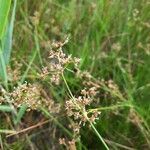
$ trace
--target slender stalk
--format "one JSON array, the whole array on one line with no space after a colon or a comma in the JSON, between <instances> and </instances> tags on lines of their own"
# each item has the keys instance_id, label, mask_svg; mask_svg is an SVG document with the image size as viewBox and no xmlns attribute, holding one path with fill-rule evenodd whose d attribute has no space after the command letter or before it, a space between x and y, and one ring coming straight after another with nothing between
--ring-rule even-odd
<instances>
[{"instance_id":1,"label":"slender stalk","mask_svg":"<svg viewBox=\"0 0 150 150\"><path fill-rule=\"evenodd\" d=\"M92 124L89 120L91 126L99 138L105 147L107 149L105 150L109 150L109 148L106 143L103 139L102 137L97 130L93 124L93 122Z\"/></svg>"},{"instance_id":2,"label":"slender stalk","mask_svg":"<svg viewBox=\"0 0 150 150\"><path fill-rule=\"evenodd\" d=\"M119 105L110 106L106 107L102 107L93 109L89 109L88 113L89 112L98 111L109 110L113 110L118 108L122 108L126 107L133 108L133 106L128 104L123 104L125 105L121 104Z\"/></svg>"},{"instance_id":3,"label":"slender stalk","mask_svg":"<svg viewBox=\"0 0 150 150\"><path fill-rule=\"evenodd\" d=\"M42 58L40 52L40 47L39 43L38 34L37 26L35 26L34 37L35 44L36 48L39 58L39 60L42 67L43 65L43 63Z\"/></svg>"}]
</instances>

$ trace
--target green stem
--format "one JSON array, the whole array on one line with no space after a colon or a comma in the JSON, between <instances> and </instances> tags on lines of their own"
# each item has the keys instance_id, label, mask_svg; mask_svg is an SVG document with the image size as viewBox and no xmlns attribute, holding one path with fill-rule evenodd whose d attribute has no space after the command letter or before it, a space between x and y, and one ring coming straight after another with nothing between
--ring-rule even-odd
<instances>
[{"instance_id":1,"label":"green stem","mask_svg":"<svg viewBox=\"0 0 150 150\"><path fill-rule=\"evenodd\" d=\"M120 105L117 105L105 107L102 107L93 109L89 109L88 112L98 111L107 110L113 110L118 108L127 107L132 108L134 106L127 104L122 105L124 104Z\"/></svg>"},{"instance_id":2,"label":"green stem","mask_svg":"<svg viewBox=\"0 0 150 150\"><path fill-rule=\"evenodd\" d=\"M7 74L5 61L4 58L3 53L0 47L0 60L1 64L0 62L2 68L1 69L0 73L1 73L2 78L4 81L4 85L6 89L7 91L8 89L8 78Z\"/></svg>"},{"instance_id":3,"label":"green stem","mask_svg":"<svg viewBox=\"0 0 150 150\"><path fill-rule=\"evenodd\" d=\"M40 47L39 43L38 34L37 26L35 26L34 37L35 44L36 48L39 58L39 60L42 67L43 65L43 63L42 58L40 52Z\"/></svg>"},{"instance_id":4,"label":"green stem","mask_svg":"<svg viewBox=\"0 0 150 150\"><path fill-rule=\"evenodd\" d=\"M102 137L97 130L93 124L93 123L90 122L91 126L92 127L96 134L99 138L103 144L105 146L106 150L109 150L109 148L106 143L103 139Z\"/></svg>"}]
</instances>

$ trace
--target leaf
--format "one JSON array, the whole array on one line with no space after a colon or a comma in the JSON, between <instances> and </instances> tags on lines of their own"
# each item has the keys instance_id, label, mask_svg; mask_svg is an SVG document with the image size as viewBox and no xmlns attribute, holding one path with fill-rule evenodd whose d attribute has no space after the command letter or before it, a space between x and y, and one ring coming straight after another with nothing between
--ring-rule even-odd
<instances>
[{"instance_id":1,"label":"leaf","mask_svg":"<svg viewBox=\"0 0 150 150\"><path fill-rule=\"evenodd\" d=\"M4 37L3 44L4 42L3 51L2 49L4 57L6 65L9 63L11 51L12 49L12 43L13 33L14 25L16 10L17 0L14 0L13 8L10 22L7 27L6 33Z\"/></svg>"},{"instance_id":2,"label":"leaf","mask_svg":"<svg viewBox=\"0 0 150 150\"><path fill-rule=\"evenodd\" d=\"M0 76L3 80L6 87L7 87L7 77L6 66L5 59L3 55L3 44L4 46L3 40L6 30L8 18L9 13L11 4L11 0L0 0Z\"/></svg>"},{"instance_id":3,"label":"leaf","mask_svg":"<svg viewBox=\"0 0 150 150\"><path fill-rule=\"evenodd\" d=\"M26 105L22 105L19 110L19 113L18 111L17 117L15 121L15 124L18 124L21 120L27 109L27 106Z\"/></svg>"},{"instance_id":4,"label":"leaf","mask_svg":"<svg viewBox=\"0 0 150 150\"><path fill-rule=\"evenodd\" d=\"M2 51L1 46L0 48L0 76L4 82L5 87L7 88L7 81L8 83L7 75L6 66L5 62Z\"/></svg>"},{"instance_id":5,"label":"leaf","mask_svg":"<svg viewBox=\"0 0 150 150\"><path fill-rule=\"evenodd\" d=\"M0 0L0 39L1 41L4 34L7 24L8 16L10 8L11 2L11 0Z\"/></svg>"},{"instance_id":6,"label":"leaf","mask_svg":"<svg viewBox=\"0 0 150 150\"><path fill-rule=\"evenodd\" d=\"M0 133L11 134L15 134L17 132L13 130L1 129L0 129Z\"/></svg>"},{"instance_id":7,"label":"leaf","mask_svg":"<svg viewBox=\"0 0 150 150\"><path fill-rule=\"evenodd\" d=\"M0 111L7 112L12 112L13 110L10 106L4 105L0 105Z\"/></svg>"}]
</instances>

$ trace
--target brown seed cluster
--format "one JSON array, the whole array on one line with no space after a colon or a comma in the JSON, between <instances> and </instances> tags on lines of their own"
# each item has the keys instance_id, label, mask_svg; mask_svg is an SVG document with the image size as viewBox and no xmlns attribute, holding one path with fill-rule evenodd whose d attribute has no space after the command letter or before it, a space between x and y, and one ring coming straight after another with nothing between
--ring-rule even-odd
<instances>
[{"instance_id":1,"label":"brown seed cluster","mask_svg":"<svg viewBox=\"0 0 150 150\"><path fill-rule=\"evenodd\" d=\"M33 110L37 110L41 107L45 107L52 112L55 110L57 110L58 113L58 106L57 108L52 100L48 100L43 97L41 92L42 90L41 86L36 84L29 84L25 83L21 85L16 88L13 89L15 90L10 93L10 98L12 99L12 103L13 103L15 107L19 107L23 105L26 105L28 109L27 109L28 111Z\"/></svg>"},{"instance_id":2,"label":"brown seed cluster","mask_svg":"<svg viewBox=\"0 0 150 150\"><path fill-rule=\"evenodd\" d=\"M66 39L66 41L62 43L60 42L56 42L52 43L50 52L49 53L49 64L45 67L42 69L41 77L47 77L48 74L50 77L51 82L56 84L57 86L60 82L61 76L64 71L69 64L72 63L76 66L78 66L78 65L80 61L80 59L75 57L70 56L72 55L67 56L63 51L62 47L68 42L68 39Z\"/></svg>"},{"instance_id":3,"label":"brown seed cluster","mask_svg":"<svg viewBox=\"0 0 150 150\"><path fill-rule=\"evenodd\" d=\"M2 90L0 88L0 105L1 105L3 101Z\"/></svg>"},{"instance_id":4,"label":"brown seed cluster","mask_svg":"<svg viewBox=\"0 0 150 150\"><path fill-rule=\"evenodd\" d=\"M34 84L34 85L29 84L25 83L21 85L16 88L14 88L14 91L10 93L11 99L13 99L13 102L16 107L19 107L24 104L25 105L30 109L28 110L32 109L34 110L38 108L42 103L40 91L39 86Z\"/></svg>"},{"instance_id":5,"label":"brown seed cluster","mask_svg":"<svg viewBox=\"0 0 150 150\"><path fill-rule=\"evenodd\" d=\"M64 138L60 138L59 140L59 144L63 145L69 150L76 150L76 145L75 142L76 144L76 140L74 139L73 139L70 141L68 141L68 140Z\"/></svg>"},{"instance_id":6,"label":"brown seed cluster","mask_svg":"<svg viewBox=\"0 0 150 150\"><path fill-rule=\"evenodd\" d=\"M115 52L119 52L121 49L121 45L118 41L117 43L112 44L112 50L117 51Z\"/></svg>"},{"instance_id":7,"label":"brown seed cluster","mask_svg":"<svg viewBox=\"0 0 150 150\"><path fill-rule=\"evenodd\" d=\"M140 41L140 43L138 43L137 47L143 50L146 54L147 55L149 56L150 54L150 43L144 44L143 45Z\"/></svg>"},{"instance_id":8,"label":"brown seed cluster","mask_svg":"<svg viewBox=\"0 0 150 150\"><path fill-rule=\"evenodd\" d=\"M35 27L36 26L39 24L40 17L40 13L37 11L35 11L33 16L31 18L30 16L31 21Z\"/></svg>"},{"instance_id":9,"label":"brown seed cluster","mask_svg":"<svg viewBox=\"0 0 150 150\"><path fill-rule=\"evenodd\" d=\"M95 96L96 94L96 92L94 88L92 88L88 90L85 89L81 91L81 95L83 96L78 96L77 98L75 97L66 101L66 105L65 106L67 113L68 116L72 116L74 119L75 120L80 124L78 125L85 125L86 122L91 121L92 121L94 124L97 118L98 120L98 117L100 113L100 112L97 111L93 112L88 112L88 107L93 101L92 96Z\"/></svg>"},{"instance_id":10,"label":"brown seed cluster","mask_svg":"<svg viewBox=\"0 0 150 150\"><path fill-rule=\"evenodd\" d=\"M118 91L119 89L118 85L113 82L115 81L111 80L109 80L105 83L107 83L108 87L109 88L114 91Z\"/></svg>"},{"instance_id":11,"label":"brown seed cluster","mask_svg":"<svg viewBox=\"0 0 150 150\"><path fill-rule=\"evenodd\" d=\"M91 75L85 76L86 75L82 76L78 76L82 79L85 79L83 80L82 81L83 85L88 89L90 90L90 93L93 93L93 96L95 92L95 96L98 95L102 94L101 93L101 91L105 91L104 90L106 91L102 93L106 96L104 97L114 97L118 96L121 100L122 98L122 93L120 91L119 87L114 81L110 79L108 80L100 79L96 79Z\"/></svg>"},{"instance_id":12,"label":"brown seed cluster","mask_svg":"<svg viewBox=\"0 0 150 150\"><path fill-rule=\"evenodd\" d=\"M90 80L92 78L91 74L87 71L81 71L81 70L77 68L76 76L77 78L86 79Z\"/></svg>"}]
</instances>

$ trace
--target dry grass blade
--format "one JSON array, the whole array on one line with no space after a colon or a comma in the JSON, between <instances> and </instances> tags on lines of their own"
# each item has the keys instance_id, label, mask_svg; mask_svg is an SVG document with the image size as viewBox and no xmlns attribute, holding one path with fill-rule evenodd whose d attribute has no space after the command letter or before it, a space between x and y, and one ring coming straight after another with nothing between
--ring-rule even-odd
<instances>
[{"instance_id":1,"label":"dry grass blade","mask_svg":"<svg viewBox=\"0 0 150 150\"><path fill-rule=\"evenodd\" d=\"M28 131L36 128L45 124L49 122L51 120L46 120L46 121L38 123L38 124L31 126L20 131L16 131L11 133L11 131L9 135L6 136L8 137L15 136L16 135L27 132ZM9 132L8 131L8 133L9 133Z\"/></svg>"}]
</instances>

